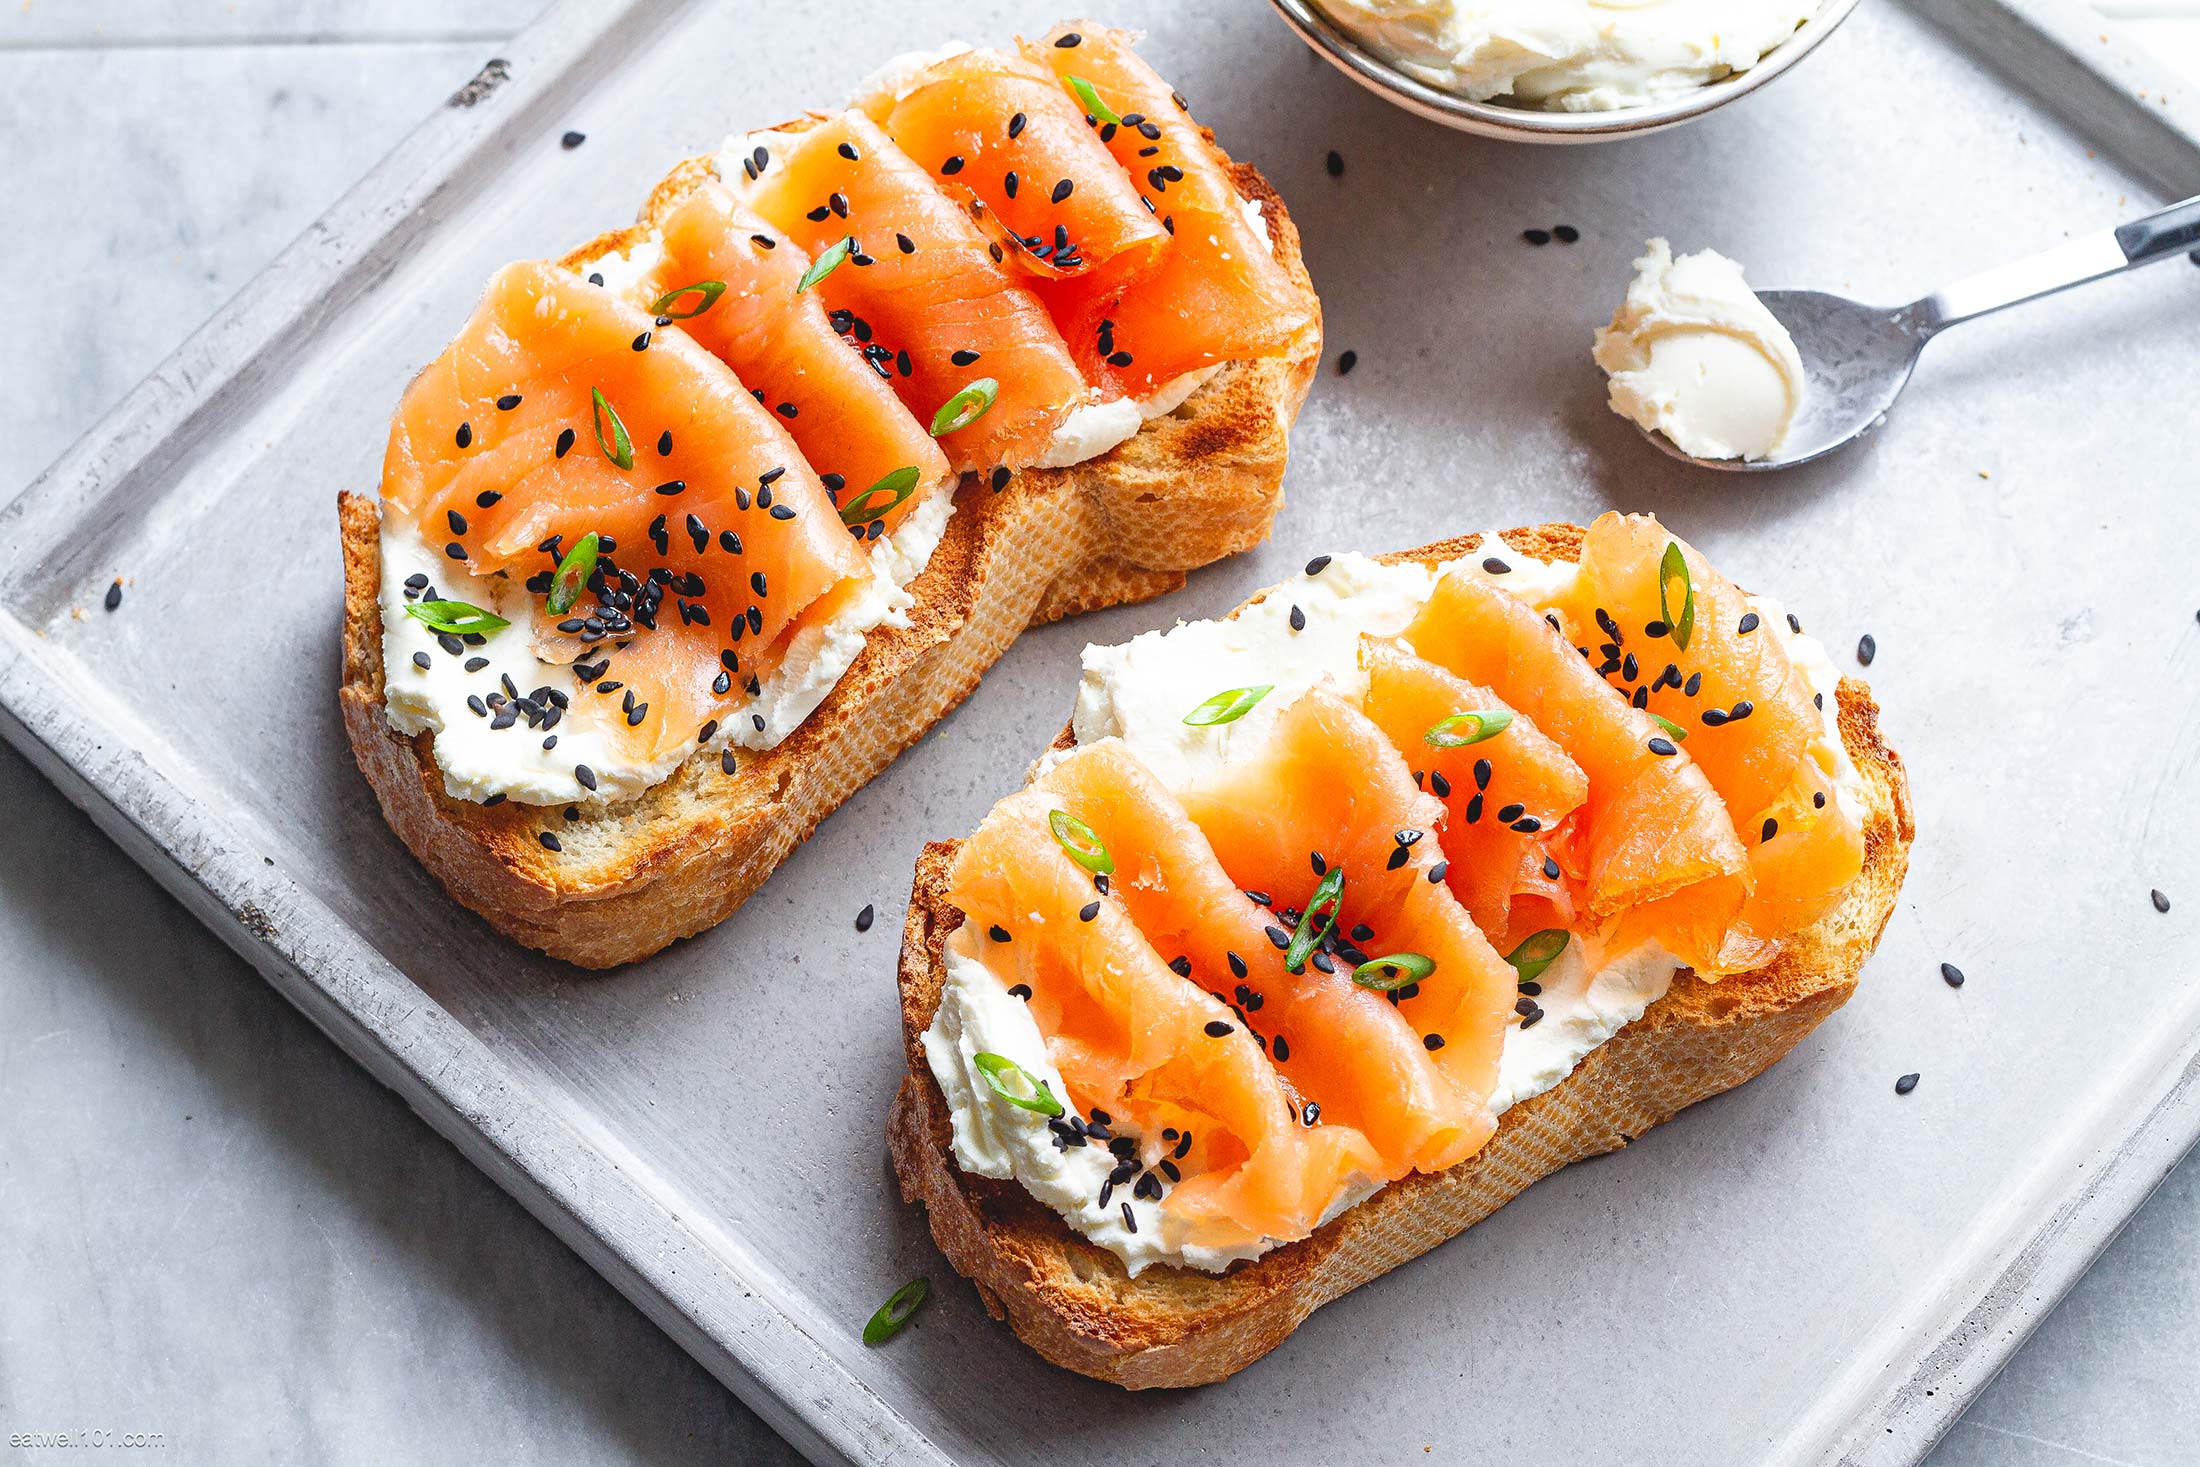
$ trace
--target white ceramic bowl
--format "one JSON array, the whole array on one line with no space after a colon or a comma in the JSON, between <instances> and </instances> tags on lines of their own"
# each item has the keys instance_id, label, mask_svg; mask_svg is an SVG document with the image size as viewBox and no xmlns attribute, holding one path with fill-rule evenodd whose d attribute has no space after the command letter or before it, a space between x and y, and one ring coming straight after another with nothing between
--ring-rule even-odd
<instances>
[{"instance_id":1,"label":"white ceramic bowl","mask_svg":"<svg viewBox=\"0 0 2200 1467\"><path fill-rule=\"evenodd\" d=\"M1598 112L1551 112L1491 102L1471 101L1420 82L1366 48L1311 0L1270 0L1305 44L1362 86L1413 113L1455 129L1489 137L1540 143L1584 143L1645 134L1688 122L1771 82L1816 48L1854 9L1860 0L1830 0L1752 68L1704 85L1686 95L1645 106Z\"/></svg>"}]
</instances>

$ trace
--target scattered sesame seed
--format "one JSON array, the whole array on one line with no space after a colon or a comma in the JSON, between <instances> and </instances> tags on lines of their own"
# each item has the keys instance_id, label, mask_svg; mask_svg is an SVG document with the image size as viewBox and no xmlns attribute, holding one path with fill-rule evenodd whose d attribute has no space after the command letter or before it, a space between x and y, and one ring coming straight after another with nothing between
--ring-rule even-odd
<instances>
[{"instance_id":1,"label":"scattered sesame seed","mask_svg":"<svg viewBox=\"0 0 2200 1467\"><path fill-rule=\"evenodd\" d=\"M1492 575L1501 575L1508 574L1512 568L1500 558L1492 556L1484 559L1482 563L1483 570Z\"/></svg>"},{"instance_id":2,"label":"scattered sesame seed","mask_svg":"<svg viewBox=\"0 0 2200 1467\"><path fill-rule=\"evenodd\" d=\"M1074 181L1068 178L1063 178L1054 185L1050 195L1050 202L1060 204L1070 197L1074 188Z\"/></svg>"},{"instance_id":3,"label":"scattered sesame seed","mask_svg":"<svg viewBox=\"0 0 2200 1467\"><path fill-rule=\"evenodd\" d=\"M1551 232L1540 228L1531 228L1523 231L1522 238L1528 243L1535 246L1544 246L1551 242L1552 236Z\"/></svg>"},{"instance_id":4,"label":"scattered sesame seed","mask_svg":"<svg viewBox=\"0 0 2200 1467\"><path fill-rule=\"evenodd\" d=\"M1054 42L1055 48L1068 49L1078 46L1081 42L1081 34L1074 32L1068 32Z\"/></svg>"},{"instance_id":5,"label":"scattered sesame seed","mask_svg":"<svg viewBox=\"0 0 2200 1467\"><path fill-rule=\"evenodd\" d=\"M1872 664L1876 656L1876 642L1874 637L1867 633L1859 641L1856 651L1856 657L1859 664L1868 667Z\"/></svg>"},{"instance_id":6,"label":"scattered sesame seed","mask_svg":"<svg viewBox=\"0 0 2200 1467\"><path fill-rule=\"evenodd\" d=\"M1345 164L1341 153L1335 150L1331 150L1327 153L1325 164L1329 176L1333 178L1339 178L1343 176L1345 169Z\"/></svg>"},{"instance_id":7,"label":"scattered sesame seed","mask_svg":"<svg viewBox=\"0 0 2200 1467\"><path fill-rule=\"evenodd\" d=\"M470 422L462 422L456 432L455 437L456 446L461 449L469 448L473 440L473 433Z\"/></svg>"},{"instance_id":8,"label":"scattered sesame seed","mask_svg":"<svg viewBox=\"0 0 2200 1467\"><path fill-rule=\"evenodd\" d=\"M105 611L112 612L118 608L123 598L123 588L120 578L116 578L111 584L104 595L103 602Z\"/></svg>"},{"instance_id":9,"label":"scattered sesame seed","mask_svg":"<svg viewBox=\"0 0 2200 1467\"><path fill-rule=\"evenodd\" d=\"M866 904L858 913L854 921L855 929L858 933L864 933L869 931L873 924L875 916L874 905Z\"/></svg>"},{"instance_id":10,"label":"scattered sesame seed","mask_svg":"<svg viewBox=\"0 0 2200 1467\"><path fill-rule=\"evenodd\" d=\"M1915 1089L1920 1079L1919 1073L1912 1072L1899 1077L1895 1083L1895 1092L1899 1095L1907 1095Z\"/></svg>"},{"instance_id":11,"label":"scattered sesame seed","mask_svg":"<svg viewBox=\"0 0 2200 1467\"><path fill-rule=\"evenodd\" d=\"M1079 910L1079 920L1088 923L1094 921L1099 913L1101 905L1097 899L1088 903Z\"/></svg>"},{"instance_id":12,"label":"scattered sesame seed","mask_svg":"<svg viewBox=\"0 0 2200 1467\"><path fill-rule=\"evenodd\" d=\"M1204 1032L1207 1036L1217 1038L1225 1037L1233 1032L1234 1026L1226 1021L1214 1020L1205 1024Z\"/></svg>"},{"instance_id":13,"label":"scattered sesame seed","mask_svg":"<svg viewBox=\"0 0 2200 1467\"><path fill-rule=\"evenodd\" d=\"M1947 985L1953 988L1961 988L1965 981L1965 976L1961 969L1951 963L1943 962L1939 965L1940 973Z\"/></svg>"},{"instance_id":14,"label":"scattered sesame seed","mask_svg":"<svg viewBox=\"0 0 2200 1467\"><path fill-rule=\"evenodd\" d=\"M1308 562L1304 569L1304 573L1310 577L1318 575L1331 563L1332 557L1326 554L1317 556Z\"/></svg>"},{"instance_id":15,"label":"scattered sesame seed","mask_svg":"<svg viewBox=\"0 0 2200 1467\"><path fill-rule=\"evenodd\" d=\"M575 430L567 428L560 433L556 443L555 456L561 460L571 450L576 440Z\"/></svg>"},{"instance_id":16,"label":"scattered sesame seed","mask_svg":"<svg viewBox=\"0 0 2200 1467\"><path fill-rule=\"evenodd\" d=\"M1554 227L1552 231L1553 237L1561 243L1571 244L1579 241L1580 233L1576 227L1568 225L1559 225Z\"/></svg>"},{"instance_id":17,"label":"scattered sesame seed","mask_svg":"<svg viewBox=\"0 0 2200 1467\"><path fill-rule=\"evenodd\" d=\"M553 832L545 830L538 833L538 841L547 850L554 852L562 851L562 843L557 835Z\"/></svg>"},{"instance_id":18,"label":"scattered sesame seed","mask_svg":"<svg viewBox=\"0 0 2200 1467\"><path fill-rule=\"evenodd\" d=\"M575 130L568 130L562 134L560 141L563 149L569 151L577 148L585 142L586 138L585 133Z\"/></svg>"},{"instance_id":19,"label":"scattered sesame seed","mask_svg":"<svg viewBox=\"0 0 2200 1467\"><path fill-rule=\"evenodd\" d=\"M2171 901L2160 889L2153 889L2150 893L2151 902L2157 912L2166 914L2171 910Z\"/></svg>"},{"instance_id":20,"label":"scattered sesame seed","mask_svg":"<svg viewBox=\"0 0 2200 1467\"><path fill-rule=\"evenodd\" d=\"M1423 1043L1426 1050L1433 1052L1442 1049L1445 1044L1445 1039L1441 1034L1431 1033L1423 1036Z\"/></svg>"},{"instance_id":21,"label":"scattered sesame seed","mask_svg":"<svg viewBox=\"0 0 2200 1467\"><path fill-rule=\"evenodd\" d=\"M1291 630L1295 632L1304 631L1306 624L1306 619L1302 608L1293 603L1290 610L1288 621Z\"/></svg>"},{"instance_id":22,"label":"scattered sesame seed","mask_svg":"<svg viewBox=\"0 0 2200 1467\"><path fill-rule=\"evenodd\" d=\"M1337 361L1336 374L1340 377L1347 375L1355 368L1358 359L1356 350L1348 349L1341 353Z\"/></svg>"}]
</instances>

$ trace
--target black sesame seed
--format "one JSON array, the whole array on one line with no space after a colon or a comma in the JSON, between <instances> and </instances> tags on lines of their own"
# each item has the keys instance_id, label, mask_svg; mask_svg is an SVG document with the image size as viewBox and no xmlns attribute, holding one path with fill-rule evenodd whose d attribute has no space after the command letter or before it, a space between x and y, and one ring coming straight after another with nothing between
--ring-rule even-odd
<instances>
[{"instance_id":1,"label":"black sesame seed","mask_svg":"<svg viewBox=\"0 0 2200 1467\"><path fill-rule=\"evenodd\" d=\"M1531 228L1523 231L1522 238L1531 245L1538 246L1546 245L1551 242L1552 236L1551 232L1540 228Z\"/></svg>"},{"instance_id":2,"label":"black sesame seed","mask_svg":"<svg viewBox=\"0 0 2200 1467\"><path fill-rule=\"evenodd\" d=\"M1778 829L1778 822L1776 818L1768 817L1762 824L1760 836L1761 843L1768 842L1776 836Z\"/></svg>"},{"instance_id":3,"label":"black sesame seed","mask_svg":"<svg viewBox=\"0 0 2200 1467\"><path fill-rule=\"evenodd\" d=\"M957 350L951 354L951 362L957 366L968 366L979 360L981 354L977 351L965 348Z\"/></svg>"},{"instance_id":4,"label":"black sesame seed","mask_svg":"<svg viewBox=\"0 0 2200 1467\"><path fill-rule=\"evenodd\" d=\"M1895 1083L1895 1092L1899 1095L1906 1095L1915 1090L1920 1078L1919 1072L1912 1072L1899 1077Z\"/></svg>"},{"instance_id":5,"label":"black sesame seed","mask_svg":"<svg viewBox=\"0 0 2200 1467\"><path fill-rule=\"evenodd\" d=\"M633 339L631 346L636 353L646 350L650 343L652 333L646 330Z\"/></svg>"},{"instance_id":6,"label":"black sesame seed","mask_svg":"<svg viewBox=\"0 0 2200 1467\"><path fill-rule=\"evenodd\" d=\"M1294 603L1290 609L1288 621L1293 632L1303 631L1306 625L1304 610Z\"/></svg>"},{"instance_id":7,"label":"black sesame seed","mask_svg":"<svg viewBox=\"0 0 2200 1467\"><path fill-rule=\"evenodd\" d=\"M736 762L733 750L729 748L722 752L720 763L723 774L730 776L736 773Z\"/></svg>"},{"instance_id":8,"label":"black sesame seed","mask_svg":"<svg viewBox=\"0 0 2200 1467\"><path fill-rule=\"evenodd\" d=\"M1944 962L1939 965L1940 973L1947 985L1953 988L1961 988L1965 981L1965 976L1961 969L1950 963Z\"/></svg>"},{"instance_id":9,"label":"black sesame seed","mask_svg":"<svg viewBox=\"0 0 2200 1467\"><path fill-rule=\"evenodd\" d=\"M575 130L570 130L563 133L560 140L562 149L571 150L578 148L586 141L586 135L582 132Z\"/></svg>"},{"instance_id":10,"label":"black sesame seed","mask_svg":"<svg viewBox=\"0 0 2200 1467\"><path fill-rule=\"evenodd\" d=\"M1482 568L1488 573L1494 575L1508 574L1511 568L1504 560L1494 556L1483 559Z\"/></svg>"},{"instance_id":11,"label":"black sesame seed","mask_svg":"<svg viewBox=\"0 0 2200 1467\"><path fill-rule=\"evenodd\" d=\"M432 667L432 657L424 651L414 652L411 659L415 665L424 671Z\"/></svg>"},{"instance_id":12,"label":"black sesame seed","mask_svg":"<svg viewBox=\"0 0 2200 1467\"><path fill-rule=\"evenodd\" d=\"M1328 175L1334 178L1342 177L1345 170L1345 164L1341 153L1335 150L1330 150L1326 156L1325 164Z\"/></svg>"},{"instance_id":13,"label":"black sesame seed","mask_svg":"<svg viewBox=\"0 0 2200 1467\"><path fill-rule=\"evenodd\" d=\"M1012 996L1028 1002L1033 997L1033 990L1028 984L1018 983L1010 987L1008 991ZM1084 1144L1080 1138L1078 1144Z\"/></svg>"},{"instance_id":14,"label":"black sesame seed","mask_svg":"<svg viewBox=\"0 0 2200 1467\"><path fill-rule=\"evenodd\" d=\"M1432 1052L1442 1049L1445 1044L1445 1039L1441 1034L1431 1033L1423 1036L1424 1049Z\"/></svg>"},{"instance_id":15,"label":"black sesame seed","mask_svg":"<svg viewBox=\"0 0 2200 1467\"><path fill-rule=\"evenodd\" d=\"M1448 862L1439 861L1428 869L1428 879L1431 884L1442 884L1448 871Z\"/></svg>"},{"instance_id":16,"label":"black sesame seed","mask_svg":"<svg viewBox=\"0 0 2200 1467\"><path fill-rule=\"evenodd\" d=\"M1003 186L1007 197L1012 200L1016 197L1019 185L1019 179L1017 173L1013 170L1009 170L1004 177Z\"/></svg>"},{"instance_id":17,"label":"black sesame seed","mask_svg":"<svg viewBox=\"0 0 2200 1467\"><path fill-rule=\"evenodd\" d=\"M855 919L855 930L860 933L868 932L873 924L875 915L874 906L867 903L859 912Z\"/></svg>"},{"instance_id":18,"label":"black sesame seed","mask_svg":"<svg viewBox=\"0 0 2200 1467\"><path fill-rule=\"evenodd\" d=\"M958 155L950 157L943 162L940 170L942 174L951 176L959 173L964 166L965 162L964 158Z\"/></svg>"},{"instance_id":19,"label":"black sesame seed","mask_svg":"<svg viewBox=\"0 0 2200 1467\"><path fill-rule=\"evenodd\" d=\"M1074 188L1074 181L1068 178L1063 178L1056 183L1050 193L1050 202L1060 204L1070 197Z\"/></svg>"},{"instance_id":20,"label":"black sesame seed","mask_svg":"<svg viewBox=\"0 0 2200 1467\"><path fill-rule=\"evenodd\" d=\"M1220 1020L1213 1020L1205 1024L1204 1032L1207 1036L1217 1038L1225 1037L1233 1032L1234 1026L1228 1022Z\"/></svg>"},{"instance_id":21,"label":"black sesame seed","mask_svg":"<svg viewBox=\"0 0 2200 1467\"><path fill-rule=\"evenodd\" d=\"M1305 567L1305 574L1310 577L1318 575L1331 563L1332 556L1327 555L1320 555L1309 561Z\"/></svg>"},{"instance_id":22,"label":"black sesame seed","mask_svg":"<svg viewBox=\"0 0 2200 1467\"><path fill-rule=\"evenodd\" d=\"M1096 919L1102 905L1097 899L1084 905L1079 912L1080 921L1089 923Z\"/></svg>"},{"instance_id":23,"label":"black sesame seed","mask_svg":"<svg viewBox=\"0 0 2200 1467\"><path fill-rule=\"evenodd\" d=\"M1753 611L1744 614L1738 623L1737 634L1747 635L1757 629L1760 624L1759 614Z\"/></svg>"},{"instance_id":24,"label":"black sesame seed","mask_svg":"<svg viewBox=\"0 0 2200 1467\"><path fill-rule=\"evenodd\" d=\"M1562 243L1572 244L1578 241L1580 237L1579 229L1569 225L1558 225L1553 228L1552 233L1555 239Z\"/></svg>"},{"instance_id":25,"label":"black sesame seed","mask_svg":"<svg viewBox=\"0 0 2200 1467\"><path fill-rule=\"evenodd\" d=\"M2165 914L2171 910L2171 901L2160 889L2154 889L2150 891L2150 901L2157 912Z\"/></svg>"},{"instance_id":26,"label":"black sesame seed","mask_svg":"<svg viewBox=\"0 0 2200 1467\"><path fill-rule=\"evenodd\" d=\"M562 850L562 843L557 835L553 832L545 830L538 833L538 841L546 849L553 852L558 852Z\"/></svg>"},{"instance_id":27,"label":"black sesame seed","mask_svg":"<svg viewBox=\"0 0 2200 1467\"><path fill-rule=\"evenodd\" d=\"M576 440L575 430L568 428L560 433L556 443L555 456L561 460L571 450Z\"/></svg>"},{"instance_id":28,"label":"black sesame seed","mask_svg":"<svg viewBox=\"0 0 2200 1467\"><path fill-rule=\"evenodd\" d=\"M1019 111L1013 115L1008 124L1007 135L1012 140L1020 136L1027 123L1026 113Z\"/></svg>"},{"instance_id":29,"label":"black sesame seed","mask_svg":"<svg viewBox=\"0 0 2200 1467\"><path fill-rule=\"evenodd\" d=\"M104 596L103 601L104 609L109 612L116 610L122 602L123 596L122 581L118 578L111 583Z\"/></svg>"},{"instance_id":30,"label":"black sesame seed","mask_svg":"<svg viewBox=\"0 0 2200 1467\"><path fill-rule=\"evenodd\" d=\"M463 422L456 431L455 438L456 446L461 449L469 448L473 440L473 433L470 422Z\"/></svg>"},{"instance_id":31,"label":"black sesame seed","mask_svg":"<svg viewBox=\"0 0 2200 1467\"><path fill-rule=\"evenodd\" d=\"M841 157L850 161L860 161L859 153L852 143L844 141L837 146L837 151Z\"/></svg>"},{"instance_id":32,"label":"black sesame seed","mask_svg":"<svg viewBox=\"0 0 2200 1467\"><path fill-rule=\"evenodd\" d=\"M1341 377L1350 373L1356 365L1358 359L1356 350L1348 349L1341 353L1337 361L1336 370L1337 375Z\"/></svg>"},{"instance_id":33,"label":"black sesame seed","mask_svg":"<svg viewBox=\"0 0 2200 1467\"><path fill-rule=\"evenodd\" d=\"M1054 44L1057 48L1066 49L1074 48L1080 44L1082 38L1080 34L1075 32L1069 32L1057 39Z\"/></svg>"},{"instance_id":34,"label":"black sesame seed","mask_svg":"<svg viewBox=\"0 0 2200 1467\"><path fill-rule=\"evenodd\" d=\"M1006 465L994 467L990 477L990 486L993 493L1000 493L1008 484L1012 476L1012 472Z\"/></svg>"},{"instance_id":35,"label":"black sesame seed","mask_svg":"<svg viewBox=\"0 0 2200 1467\"><path fill-rule=\"evenodd\" d=\"M1856 651L1856 657L1859 665L1870 666L1876 657L1876 640L1871 634L1865 634L1859 641Z\"/></svg>"}]
</instances>

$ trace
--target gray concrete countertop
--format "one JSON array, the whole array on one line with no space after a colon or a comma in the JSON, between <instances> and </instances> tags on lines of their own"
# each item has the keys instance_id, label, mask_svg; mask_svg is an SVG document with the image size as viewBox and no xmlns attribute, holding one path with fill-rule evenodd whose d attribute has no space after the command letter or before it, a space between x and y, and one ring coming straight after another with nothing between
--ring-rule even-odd
<instances>
[{"instance_id":1,"label":"gray concrete countertop","mask_svg":"<svg viewBox=\"0 0 2200 1467\"><path fill-rule=\"evenodd\" d=\"M0 751L0 1224L0 1446L32 1433L156 1434L173 1462L782 1462L793 1453L623 1299L344 1056L161 891L11 751ZM0 501L40 470L530 17L534 0L476 0L458 28L435 0L192 3L188 0L38 0L0 18L0 131L9 165L7 227L0 231L0 389L10 429L0 437ZM2200 1458L2200 1161L2187 1160L1932 1456L1935 1465L2190 1462Z\"/></svg>"}]
</instances>

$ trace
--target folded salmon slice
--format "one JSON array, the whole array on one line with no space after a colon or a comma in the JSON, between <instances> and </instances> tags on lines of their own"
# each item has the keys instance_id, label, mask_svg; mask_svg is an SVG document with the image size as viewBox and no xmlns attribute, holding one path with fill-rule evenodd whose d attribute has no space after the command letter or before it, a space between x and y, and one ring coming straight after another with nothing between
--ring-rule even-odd
<instances>
[{"instance_id":1,"label":"folded salmon slice","mask_svg":"<svg viewBox=\"0 0 2200 1467\"><path fill-rule=\"evenodd\" d=\"M1237 888L1180 802L1117 740L1104 740L1074 752L1038 781L1051 798L1098 833L1115 861L1111 888L1156 952L1169 956L1173 968L1226 1004L1266 1051L1298 1099L1300 1113L1363 1133L1381 1158L1380 1178L1390 1181L1413 1170L1436 1171L1468 1156L1484 1135L1480 1096L1463 1092L1425 1049L1420 1035L1382 994L1354 983L1347 973L1308 965L1293 975L1265 933L1278 919Z\"/></svg>"},{"instance_id":2,"label":"folded salmon slice","mask_svg":"<svg viewBox=\"0 0 2200 1467\"><path fill-rule=\"evenodd\" d=\"M1537 928L1565 924L1547 921L1550 899L1564 890L1555 858L1546 856L1546 842L1561 842L1567 820L1588 796L1587 777L1558 744L1489 689L1473 684L1417 656L1396 640L1369 637L1362 640L1361 665L1369 684L1362 708L1416 772L1417 781L1444 802L1447 813L1441 834L1448 885L1492 942L1507 952L1515 943L1512 912L1515 896L1524 892L1545 899L1535 905Z\"/></svg>"},{"instance_id":3,"label":"folded salmon slice","mask_svg":"<svg viewBox=\"0 0 2200 1467\"><path fill-rule=\"evenodd\" d=\"M1739 588L1650 516L1606 513L1589 526L1575 587L1563 610L1579 642L1595 636L1604 677L1634 702L1684 729L1687 750L1717 790L1750 851L1755 883L1743 925L1758 937L1775 938L1817 920L1862 867L1863 839L1857 821L1831 793L1831 784L1810 751L1825 731L1825 716L1774 628L1766 625ZM1670 554L1676 554L1687 573L1659 585Z\"/></svg>"},{"instance_id":4,"label":"folded salmon slice","mask_svg":"<svg viewBox=\"0 0 2200 1467\"><path fill-rule=\"evenodd\" d=\"M1135 279L1155 265L1170 237L1052 71L1022 55L998 50L973 50L943 59L900 90L865 100L865 109L950 197L965 189L1021 244L1009 260L1044 276L1077 274L1107 266L1126 279Z\"/></svg>"},{"instance_id":5,"label":"folded salmon slice","mask_svg":"<svg viewBox=\"0 0 2200 1467\"><path fill-rule=\"evenodd\" d=\"M884 534L952 476L946 455L882 377L832 325L818 293L797 289L812 261L807 252L719 184L706 183L683 198L662 221L662 259L627 291L627 298L646 311L662 305L677 325L732 368L747 387L783 424L839 508L851 510L855 528Z\"/></svg>"},{"instance_id":6,"label":"folded salmon slice","mask_svg":"<svg viewBox=\"0 0 2200 1467\"><path fill-rule=\"evenodd\" d=\"M538 602L534 635L551 660L617 665L608 675L634 693L620 736L640 758L676 748L740 703L745 679L769 669L799 617L850 596L868 580L868 565L794 442L726 366L683 332L661 329L631 304L547 262L522 262L501 270L460 335L409 386L393 422L383 469L382 503L476 575L508 574L541 596L562 554L592 532L604 538L598 573L567 613L553 616ZM614 462L622 428L632 467Z\"/></svg>"},{"instance_id":7,"label":"folded salmon slice","mask_svg":"<svg viewBox=\"0 0 2200 1467\"><path fill-rule=\"evenodd\" d=\"M1715 789L1678 742L1601 677L1552 622L1525 601L1474 576L1456 572L1444 577L1402 638L1419 656L1494 692L1558 743L1583 771L1589 786L1564 858L1581 881L1587 913L1598 922L1626 911L1640 936L1655 936L1673 954L1708 975L1737 970L1749 955L1725 946L1751 885L1747 853Z\"/></svg>"},{"instance_id":8,"label":"folded salmon slice","mask_svg":"<svg viewBox=\"0 0 2200 1467\"><path fill-rule=\"evenodd\" d=\"M1166 1153L1181 1179L1167 1184L1161 1206L1192 1242L1221 1247L1305 1236L1354 1175L1373 1175L1379 1164L1364 1136L1344 1126L1306 1125L1269 1057L1228 1007L1168 966L1137 926L1121 892L1100 892L1093 876L1066 853L1049 826L1060 796L1034 786L1003 800L961 846L950 874L949 898L969 922L993 932L995 957L1030 991L1026 1001L1078 1111L1105 1110L1118 1134L1157 1139L1165 1129L1191 1139ZM1116 837L1130 847L1135 833L1119 827Z\"/></svg>"},{"instance_id":9,"label":"folded salmon slice","mask_svg":"<svg viewBox=\"0 0 2200 1467\"><path fill-rule=\"evenodd\" d=\"M1051 69L1070 90L1083 82L1121 122L1095 122L1096 132L1171 236L1159 264L1149 272L1109 266L1039 288L1087 375L1107 378L1116 390L1142 398L1180 375L1235 360L1293 354L1308 346L1319 329L1319 303L1276 262L1268 243L1248 220L1223 157L1170 88L1132 49L1127 32L1081 24L1055 27L1040 43L1023 43L1028 58Z\"/></svg>"},{"instance_id":10,"label":"folded salmon slice","mask_svg":"<svg viewBox=\"0 0 2200 1467\"><path fill-rule=\"evenodd\" d=\"M847 256L814 284L836 329L847 335L928 432L936 427L953 468L961 472L1027 465L1042 456L1070 410L1090 398L1085 381L1040 301L1004 266L965 209L935 188L932 178L861 111L848 111L794 134L770 135L765 165L747 192L753 208L820 262L847 246ZM940 416L974 384L994 383L992 405L957 429Z\"/></svg>"},{"instance_id":11,"label":"folded salmon slice","mask_svg":"<svg viewBox=\"0 0 2200 1467\"><path fill-rule=\"evenodd\" d=\"M1184 804L1234 883L1269 896L1278 914L1277 933L1295 935L1303 912L1327 875L1342 872L1341 900L1334 914L1334 949L1307 958L1310 969L1333 968L1348 975L1361 963L1399 954L1413 954L1433 965L1428 975L1393 991L1401 1013L1460 1090L1484 1103L1495 1088L1500 1052L1517 997L1516 977L1436 872L1444 857L1435 836L1446 814L1440 801L1414 786L1409 768L1378 726L1326 689L1315 689L1282 710L1263 744L1182 796ZM1485 1108L1477 1122L1477 1147L1494 1125Z\"/></svg>"}]
</instances>

